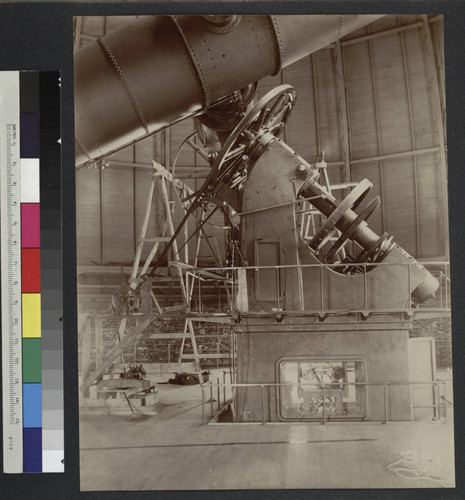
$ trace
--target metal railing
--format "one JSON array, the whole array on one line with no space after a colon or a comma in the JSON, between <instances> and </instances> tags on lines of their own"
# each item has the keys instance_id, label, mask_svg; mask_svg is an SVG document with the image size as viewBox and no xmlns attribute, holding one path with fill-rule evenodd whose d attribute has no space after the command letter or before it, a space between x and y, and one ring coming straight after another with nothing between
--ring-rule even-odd
<instances>
[{"instance_id":1,"label":"metal railing","mask_svg":"<svg viewBox=\"0 0 465 500\"><path fill-rule=\"evenodd\" d=\"M261 424L265 424L270 422L266 415L266 400L265 389L272 387L276 388L276 402L279 406L280 387L297 387L308 386L317 387L321 392L321 396L323 401L321 419L316 416L286 419L289 424L298 421L311 422L325 424L330 420L339 422L350 421L363 421L389 423L390 402L389 397L391 387L407 386L411 388L415 386L430 386L432 390L433 405L415 405L413 393L411 408L412 412L416 409L423 409L432 408L432 420L440 420L447 421L447 408L454 405L447 400L446 381L441 380L421 382L405 381L394 382L390 381L376 382L346 382L336 384L340 386L360 386L368 389L377 386L383 388L382 396L383 406L383 418L378 420L374 419L367 420L367 416L353 416L349 418L342 416L338 416L336 421L327 415L327 411L325 403L328 390L334 390L334 384L316 383L294 383L290 382L280 383L226 383L226 373L224 370L222 383L219 377L201 384L202 400L202 425L206 424L207 407L210 408L208 419L216 419L221 412L225 409L227 405L236 402L235 406L237 409L237 388L261 388ZM256 421L250 422L245 421L240 424L257 423ZM209 391L210 399L206 399L206 391ZM226 397L227 392L231 393L230 397ZM215 392L217 399L213 400ZM223 394L223 401L220 400ZM364 393L368 397L368 392Z\"/></svg>"},{"instance_id":2,"label":"metal railing","mask_svg":"<svg viewBox=\"0 0 465 500\"><path fill-rule=\"evenodd\" d=\"M222 376L222 382L220 382L220 377L216 377L216 383L214 386L214 378L201 384L202 404L202 425L205 425L205 407L208 402L210 406L210 419L223 410L227 403L232 401L234 397L234 393L233 391L230 398L227 399L226 395L227 387L231 388L234 391L235 383L226 384L226 377L227 371L223 371ZM205 397L205 392L206 388L209 388L210 399L208 401ZM214 387L216 387L216 400L214 400ZM221 401L221 392L223 397L223 404ZM213 408L217 406L217 411ZM220 388L224 389L221 391ZM217 405L214 404L216 401Z\"/></svg>"},{"instance_id":3,"label":"metal railing","mask_svg":"<svg viewBox=\"0 0 465 500\"><path fill-rule=\"evenodd\" d=\"M450 312L450 263L445 261L417 262L408 262L354 263L350 266L357 266L361 272L358 276L363 275L363 298L360 304L346 312L358 311L365 312L389 313L410 310L423 310L443 312ZM392 308L381 308L369 309L369 289L367 277L370 270L376 267L406 267L405 278L405 285L411 292L412 266L423 266L428 270L438 279L440 286L434 297L422 304L414 304L409 294L406 304L402 307ZM317 263L313 264L298 264L263 266L225 267L191 268L188 273L195 275L205 272L210 272L225 276L225 280L232 280L233 284L228 285L233 303L236 305L238 276L239 271L252 271L256 272L270 270L274 270L277 290L275 306L274 310L281 311L283 299L280 294L283 271L296 269L300 272L306 269L317 268L321 277L315 285L319 287L320 302L319 307L310 309L305 306L304 296L302 302L302 310L308 313L324 313L341 312L341 309L333 309L326 306L325 296L327 284L324 278L324 270L341 268L341 263L331 264Z\"/></svg>"},{"instance_id":4,"label":"metal railing","mask_svg":"<svg viewBox=\"0 0 465 500\"><path fill-rule=\"evenodd\" d=\"M219 368L219 360L222 359L224 363L230 364L231 338L230 334L196 334L196 342L198 351L200 356L205 359L211 354L211 360L216 362L216 367ZM177 363L179 358L181 344L182 338L176 339L170 342L166 341L166 337L157 340L156 333L150 337L150 341L157 342L158 358L156 362L161 363ZM131 352L124 357L130 362L134 356ZM183 353L185 355L192 355L194 351L186 349ZM211 339L213 339L210 345L207 342ZM224 358L219 358L219 355L224 355Z\"/></svg>"}]
</instances>

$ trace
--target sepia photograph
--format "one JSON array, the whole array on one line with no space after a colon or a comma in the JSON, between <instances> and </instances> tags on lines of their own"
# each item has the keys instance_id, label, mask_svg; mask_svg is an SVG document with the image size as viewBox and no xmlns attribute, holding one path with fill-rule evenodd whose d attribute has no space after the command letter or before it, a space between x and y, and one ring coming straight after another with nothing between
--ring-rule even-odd
<instances>
[{"instance_id":1,"label":"sepia photograph","mask_svg":"<svg viewBox=\"0 0 465 500\"><path fill-rule=\"evenodd\" d=\"M74 18L74 95L79 397L80 486L82 491L174 490L455 488L454 420L447 166L446 96L443 16L435 14L372 15L243 15L83 16Z\"/></svg>"}]
</instances>

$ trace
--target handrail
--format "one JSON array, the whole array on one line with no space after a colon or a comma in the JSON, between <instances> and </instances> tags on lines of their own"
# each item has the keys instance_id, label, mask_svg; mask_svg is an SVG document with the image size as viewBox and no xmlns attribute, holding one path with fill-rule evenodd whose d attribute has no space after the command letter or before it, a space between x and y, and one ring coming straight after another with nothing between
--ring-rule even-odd
<instances>
[{"instance_id":1,"label":"handrail","mask_svg":"<svg viewBox=\"0 0 465 500\"><path fill-rule=\"evenodd\" d=\"M277 268L281 269L304 268L320 267L327 268L333 268L341 267L341 263L336 263L332 264L326 263L316 263L312 264L287 264L277 265L261 266L261 265L221 267L193 267L189 268L189 273L194 273L197 271L206 271L210 272L217 271L246 270L265 269L273 269ZM428 266L450 266L450 261L433 261L425 262L427 261L418 262L387 262L373 263L363 262L359 263L355 262L351 262L351 265L356 265L369 267L388 266L416 266L420 265L425 267Z\"/></svg>"},{"instance_id":2,"label":"handrail","mask_svg":"<svg viewBox=\"0 0 465 500\"><path fill-rule=\"evenodd\" d=\"M359 311L386 313L408 311L450 312L450 306L450 262L446 261L410 262L352 263L350 265L358 265L363 272L363 303L350 309L346 312ZM414 304L410 295L404 307L394 309L384 308L368 308L368 288L367 273L373 268L387 266L403 267L407 266L406 281L409 290L411 290L412 266L424 266L441 282L437 292L438 298L433 301L428 301L423 304ZM303 264L264 265L222 267L190 268L189 272L195 276L196 273L213 272L218 273L229 272L225 279L234 280L232 294L235 300L234 290L237 285L237 274L238 270L247 271L274 270L276 274L276 311L282 311L282 298L280 292L280 272L287 269L296 269L300 270L316 268L320 270L320 279L318 283L321 299L320 308L314 311L319 312L340 311L340 308L330 309L325 308L325 286L323 275L324 268L331 269L341 267L340 263L333 264L319 263ZM303 305L303 311L311 311Z\"/></svg>"},{"instance_id":3,"label":"handrail","mask_svg":"<svg viewBox=\"0 0 465 500\"><path fill-rule=\"evenodd\" d=\"M220 377L205 382L201 384L202 397L202 425L205 425L205 402L205 389L210 388L210 418L214 417L215 413L213 409L213 388L217 388L217 415L229 400L226 400L226 388L229 387L232 391L240 387L259 387L261 391L262 424L266 424L265 405L265 388L273 387L277 388L284 387L307 386L317 387L322 390L323 400L325 400L325 390L334 388L334 384L310 382L302 382L238 383L225 383L225 372L223 372L223 383L220 383ZM412 406L412 409L421 408L431 408L439 415L434 415L435 419L442 418L447 422L447 407L454 406L448 402L446 395L446 380L436 380L434 381L382 381L338 382L337 386L363 386L367 387L376 386L383 386L383 403L384 417L382 423L386 425L389 421L389 409L388 388L395 386L432 386L437 404L429 405ZM322 422L323 425L327 422L325 405L323 403ZM223 403L221 403L220 390L223 386ZM246 425L247 422L240 422ZM442 396L440 389L442 386Z\"/></svg>"}]
</instances>

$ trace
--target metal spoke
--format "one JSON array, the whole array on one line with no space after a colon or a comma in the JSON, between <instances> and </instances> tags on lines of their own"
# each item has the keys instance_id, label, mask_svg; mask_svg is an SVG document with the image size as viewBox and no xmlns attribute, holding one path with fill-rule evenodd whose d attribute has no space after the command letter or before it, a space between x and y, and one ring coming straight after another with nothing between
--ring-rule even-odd
<instances>
[{"instance_id":1,"label":"metal spoke","mask_svg":"<svg viewBox=\"0 0 465 500\"><path fill-rule=\"evenodd\" d=\"M268 116L268 114L270 110L269 108L265 106L259 115L256 123L253 127L254 131L258 132L258 130L262 127L265 120Z\"/></svg>"},{"instance_id":2,"label":"metal spoke","mask_svg":"<svg viewBox=\"0 0 465 500\"><path fill-rule=\"evenodd\" d=\"M276 113L277 110L280 110L280 108L285 99L287 98L287 94L282 94L273 106L268 114L267 118L263 124L264 127L268 127L272 122Z\"/></svg>"}]
</instances>

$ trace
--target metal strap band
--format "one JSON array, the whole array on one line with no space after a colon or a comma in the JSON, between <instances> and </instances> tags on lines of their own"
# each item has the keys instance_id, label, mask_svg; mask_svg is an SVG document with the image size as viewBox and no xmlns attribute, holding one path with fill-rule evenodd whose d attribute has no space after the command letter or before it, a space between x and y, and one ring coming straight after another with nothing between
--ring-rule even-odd
<instances>
[{"instance_id":1,"label":"metal strap band","mask_svg":"<svg viewBox=\"0 0 465 500\"><path fill-rule=\"evenodd\" d=\"M280 71L284 62L284 45L282 37L276 16L268 16L271 22L272 28L273 33L274 33L278 50L278 63L277 68L273 76L278 74Z\"/></svg>"},{"instance_id":2,"label":"metal strap band","mask_svg":"<svg viewBox=\"0 0 465 500\"><path fill-rule=\"evenodd\" d=\"M344 16L342 15L339 16L338 33L338 39L342 38L344 33Z\"/></svg>"},{"instance_id":3,"label":"metal strap band","mask_svg":"<svg viewBox=\"0 0 465 500\"><path fill-rule=\"evenodd\" d=\"M107 43L102 38L98 38L98 42L99 44L105 52L112 63L122 82L125 90L133 106L146 133L149 134L149 129L143 113L135 96L125 76L123 71Z\"/></svg>"},{"instance_id":4,"label":"metal strap band","mask_svg":"<svg viewBox=\"0 0 465 500\"><path fill-rule=\"evenodd\" d=\"M211 103L211 95L208 83L204 73L202 69L200 61L194 48L187 37L182 28L179 22L178 17L180 16L171 16L171 17L183 41L188 52L197 74L202 90L204 105L206 109L210 107Z\"/></svg>"},{"instance_id":5,"label":"metal strap band","mask_svg":"<svg viewBox=\"0 0 465 500\"><path fill-rule=\"evenodd\" d=\"M91 160L93 159L90 155L87 149L84 144L80 138L76 133L75 135L75 139L79 146L81 150L89 160Z\"/></svg>"}]
</instances>

